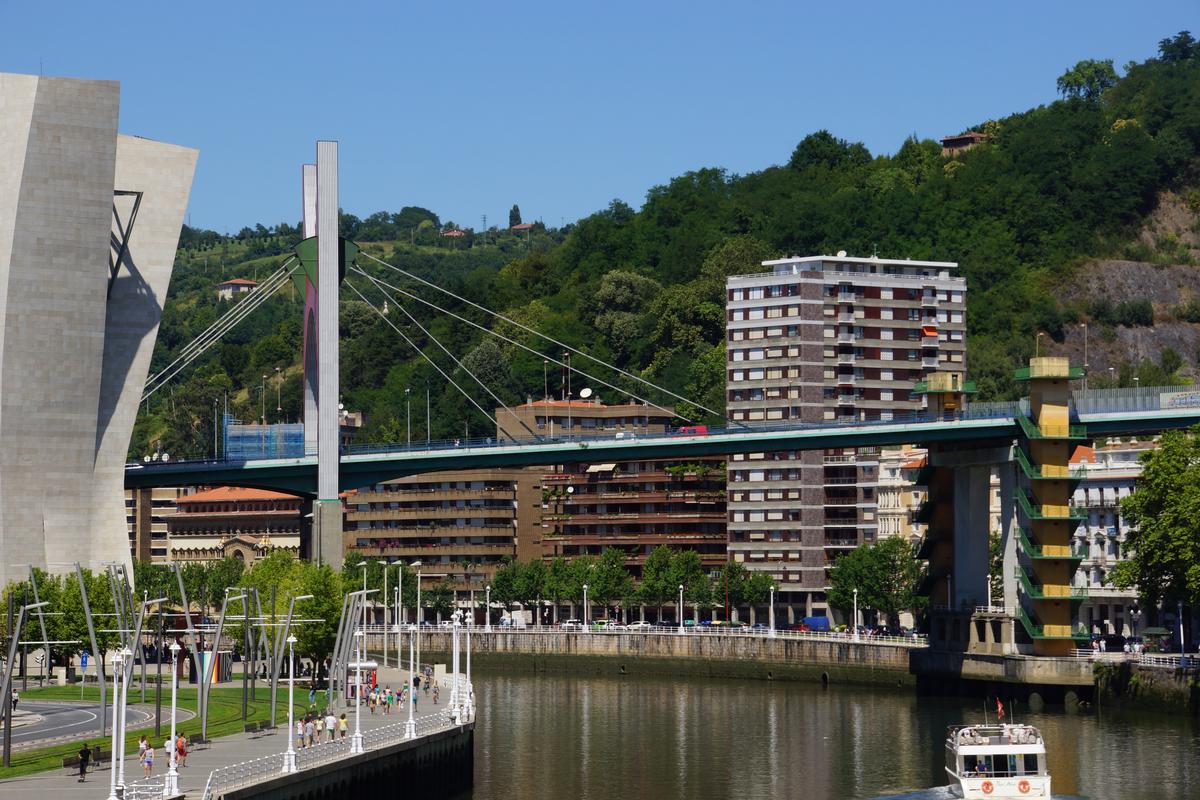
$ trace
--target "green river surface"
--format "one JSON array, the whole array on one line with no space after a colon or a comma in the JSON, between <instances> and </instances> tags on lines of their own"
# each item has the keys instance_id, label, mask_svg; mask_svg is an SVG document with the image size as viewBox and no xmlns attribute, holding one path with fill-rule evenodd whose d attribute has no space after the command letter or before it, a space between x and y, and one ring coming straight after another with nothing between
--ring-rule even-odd
<instances>
[{"instance_id":1,"label":"green river surface","mask_svg":"<svg viewBox=\"0 0 1200 800\"><path fill-rule=\"evenodd\" d=\"M947 725L983 721L983 703L964 699L917 696L911 689L692 678L582 677L554 674L475 674L477 713L474 790L454 800L581 800L763 798L945 798L944 743ZM1200 720L1169 715L1120 713L1103 709L1071 714L1055 708L1035 714L1017 706L1016 720L1037 725L1046 739L1055 798L1194 800L1200 799Z\"/></svg>"}]
</instances>

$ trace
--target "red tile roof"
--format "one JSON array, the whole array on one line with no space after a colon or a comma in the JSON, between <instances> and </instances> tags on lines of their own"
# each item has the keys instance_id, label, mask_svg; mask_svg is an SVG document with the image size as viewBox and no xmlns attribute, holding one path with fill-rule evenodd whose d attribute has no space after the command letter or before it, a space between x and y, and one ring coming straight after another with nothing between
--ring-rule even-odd
<instances>
[{"instance_id":1,"label":"red tile roof","mask_svg":"<svg viewBox=\"0 0 1200 800\"><path fill-rule=\"evenodd\" d=\"M177 504L182 505L187 503L202 502L237 502L281 499L286 500L300 499L292 495L267 490L237 487L218 487L213 489L202 491L195 494L178 498Z\"/></svg>"},{"instance_id":2,"label":"red tile roof","mask_svg":"<svg viewBox=\"0 0 1200 800\"><path fill-rule=\"evenodd\" d=\"M232 286L236 285L243 286L257 286L257 282L253 280L248 279L234 278L220 283L219 286Z\"/></svg>"}]
</instances>

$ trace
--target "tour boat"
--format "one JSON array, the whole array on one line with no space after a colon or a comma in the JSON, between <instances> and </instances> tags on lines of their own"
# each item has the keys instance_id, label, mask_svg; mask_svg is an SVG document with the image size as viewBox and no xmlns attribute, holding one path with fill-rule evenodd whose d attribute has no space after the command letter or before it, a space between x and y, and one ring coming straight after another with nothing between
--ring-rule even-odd
<instances>
[{"instance_id":1,"label":"tour boat","mask_svg":"<svg viewBox=\"0 0 1200 800\"><path fill-rule=\"evenodd\" d=\"M1045 745L1040 730L1030 725L1001 723L978 725L957 725L949 727L946 742L946 771L950 779L950 788L954 794L967 800L1011 800L1017 798L1051 798L1051 777L1047 770Z\"/></svg>"}]
</instances>

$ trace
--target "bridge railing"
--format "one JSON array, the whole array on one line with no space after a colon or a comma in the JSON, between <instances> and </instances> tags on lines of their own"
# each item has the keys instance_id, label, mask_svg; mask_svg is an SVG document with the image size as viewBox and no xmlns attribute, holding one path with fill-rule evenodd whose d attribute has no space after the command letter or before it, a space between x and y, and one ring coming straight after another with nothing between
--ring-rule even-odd
<instances>
[{"instance_id":1,"label":"bridge railing","mask_svg":"<svg viewBox=\"0 0 1200 800\"><path fill-rule=\"evenodd\" d=\"M1149 412L1200 407L1200 390L1195 386L1183 385L1076 390L1072 394L1073 403L1077 414L1093 414L1135 412Z\"/></svg>"},{"instance_id":2,"label":"bridge railing","mask_svg":"<svg viewBox=\"0 0 1200 800\"><path fill-rule=\"evenodd\" d=\"M278 777L282 774L283 753L276 754L220 767L211 772L200 800L208 800L238 789ZM345 758L350 754L350 737L313 744L309 747L296 750L296 763L298 772ZM385 747L404 741L406 737L406 721L362 731L364 748L368 751ZM449 708L441 712L414 718L415 736L419 737L454 727L459 724L451 720ZM162 796L162 780L158 784L158 798Z\"/></svg>"}]
</instances>

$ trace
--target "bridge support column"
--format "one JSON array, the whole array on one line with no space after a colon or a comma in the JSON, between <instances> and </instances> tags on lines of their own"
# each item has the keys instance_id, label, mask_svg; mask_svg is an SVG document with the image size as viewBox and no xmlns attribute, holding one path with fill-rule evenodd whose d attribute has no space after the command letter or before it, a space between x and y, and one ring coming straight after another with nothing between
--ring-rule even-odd
<instances>
[{"instance_id":1,"label":"bridge support column","mask_svg":"<svg viewBox=\"0 0 1200 800\"><path fill-rule=\"evenodd\" d=\"M340 439L339 400L339 311L340 257L338 186L338 143L333 141L317 141L316 207L317 211L318 291L317 315L319 376L318 383L318 494L314 509L314 558L338 570L343 562L342 511L339 496Z\"/></svg>"}]
</instances>

